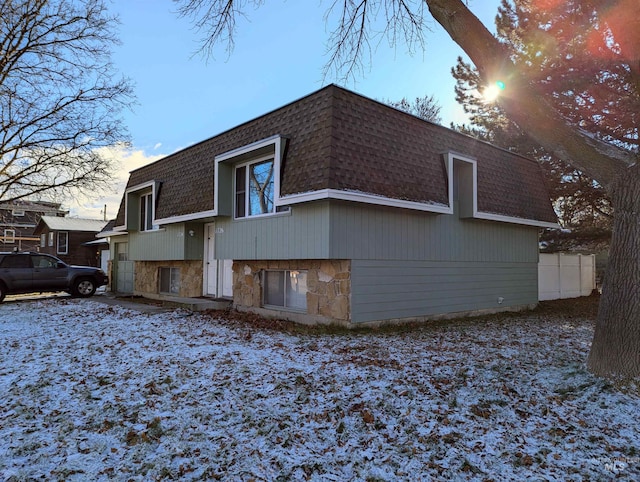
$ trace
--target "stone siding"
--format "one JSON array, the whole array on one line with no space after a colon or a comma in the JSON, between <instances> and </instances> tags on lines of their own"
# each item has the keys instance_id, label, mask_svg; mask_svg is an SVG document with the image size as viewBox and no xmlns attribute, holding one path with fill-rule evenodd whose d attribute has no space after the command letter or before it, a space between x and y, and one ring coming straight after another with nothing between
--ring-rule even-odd
<instances>
[{"instance_id":1,"label":"stone siding","mask_svg":"<svg viewBox=\"0 0 640 482\"><path fill-rule=\"evenodd\" d=\"M198 297L202 296L203 290L203 268L202 261L196 260L192 261L135 261L135 270L134 293L142 295L147 294L159 294L159 268L180 268L180 288L179 293L173 296L188 297Z\"/></svg>"},{"instance_id":2,"label":"stone siding","mask_svg":"<svg viewBox=\"0 0 640 482\"><path fill-rule=\"evenodd\" d=\"M351 264L349 260L294 260L272 261L240 261L236 260L233 264L233 292L234 304L241 308L260 308L262 304L261 270L307 270L307 314L311 317L319 317L340 323L348 323L350 319L351 278L350 276Z\"/></svg>"}]
</instances>

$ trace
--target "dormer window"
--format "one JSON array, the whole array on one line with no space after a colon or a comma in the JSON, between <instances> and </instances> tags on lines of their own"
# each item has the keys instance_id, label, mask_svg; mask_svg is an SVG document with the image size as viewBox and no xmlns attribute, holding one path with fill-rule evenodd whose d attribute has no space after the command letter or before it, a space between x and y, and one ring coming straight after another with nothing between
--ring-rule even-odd
<instances>
[{"instance_id":1,"label":"dormer window","mask_svg":"<svg viewBox=\"0 0 640 482\"><path fill-rule=\"evenodd\" d=\"M235 205L234 210L236 218L242 218L270 214L275 212L274 197L274 161L272 157L268 157L240 165L235 167Z\"/></svg>"},{"instance_id":2,"label":"dormer window","mask_svg":"<svg viewBox=\"0 0 640 482\"><path fill-rule=\"evenodd\" d=\"M140 196L140 231L150 231L154 229L153 220L153 197L151 192Z\"/></svg>"}]
</instances>

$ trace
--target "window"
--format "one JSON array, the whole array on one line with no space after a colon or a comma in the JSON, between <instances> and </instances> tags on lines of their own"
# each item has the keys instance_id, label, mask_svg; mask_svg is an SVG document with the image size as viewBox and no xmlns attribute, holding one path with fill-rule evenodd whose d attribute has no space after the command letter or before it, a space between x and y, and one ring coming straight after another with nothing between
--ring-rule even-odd
<instances>
[{"instance_id":1,"label":"window","mask_svg":"<svg viewBox=\"0 0 640 482\"><path fill-rule=\"evenodd\" d=\"M156 229L156 227L153 223L153 197L151 192L140 196L140 231L150 231Z\"/></svg>"},{"instance_id":2,"label":"window","mask_svg":"<svg viewBox=\"0 0 640 482\"><path fill-rule=\"evenodd\" d=\"M128 243L116 243L117 260L120 261L129 261L128 254Z\"/></svg>"},{"instance_id":3,"label":"window","mask_svg":"<svg viewBox=\"0 0 640 482\"><path fill-rule=\"evenodd\" d=\"M13 209L12 211L12 215L16 217L21 217L25 216L25 211L20 209Z\"/></svg>"},{"instance_id":4,"label":"window","mask_svg":"<svg viewBox=\"0 0 640 482\"><path fill-rule=\"evenodd\" d=\"M34 255L30 257L34 268L58 268L58 260L52 257L43 255Z\"/></svg>"},{"instance_id":5,"label":"window","mask_svg":"<svg viewBox=\"0 0 640 482\"><path fill-rule=\"evenodd\" d=\"M20 269L31 268L31 264L29 255L23 254L18 254L16 255L8 255L3 258L0 264L0 268L18 268Z\"/></svg>"},{"instance_id":6,"label":"window","mask_svg":"<svg viewBox=\"0 0 640 482\"><path fill-rule=\"evenodd\" d=\"M4 232L4 242L8 244L12 244L15 243L15 230L11 229L5 229Z\"/></svg>"},{"instance_id":7,"label":"window","mask_svg":"<svg viewBox=\"0 0 640 482\"><path fill-rule=\"evenodd\" d=\"M282 271L275 271L269 270L263 272L263 304L266 305L281 307L299 311L306 311L307 307L306 297L307 291L307 271L288 270Z\"/></svg>"},{"instance_id":8,"label":"window","mask_svg":"<svg viewBox=\"0 0 640 482\"><path fill-rule=\"evenodd\" d=\"M46 245L47 239L47 235L44 233L43 232L40 236L40 247L45 247Z\"/></svg>"},{"instance_id":9,"label":"window","mask_svg":"<svg viewBox=\"0 0 640 482\"><path fill-rule=\"evenodd\" d=\"M66 232L58 232L57 235L57 254L68 254L68 233Z\"/></svg>"},{"instance_id":10,"label":"window","mask_svg":"<svg viewBox=\"0 0 640 482\"><path fill-rule=\"evenodd\" d=\"M273 158L257 161L236 167L235 174L235 217L240 218L274 213L274 162Z\"/></svg>"},{"instance_id":11,"label":"window","mask_svg":"<svg viewBox=\"0 0 640 482\"><path fill-rule=\"evenodd\" d=\"M54 232L49 232L49 238L48 243L49 247L53 247L54 245L54 236L55 236Z\"/></svg>"},{"instance_id":12,"label":"window","mask_svg":"<svg viewBox=\"0 0 640 482\"><path fill-rule=\"evenodd\" d=\"M159 292L169 294L179 294L180 282L180 272L179 268L160 268L160 281Z\"/></svg>"}]
</instances>

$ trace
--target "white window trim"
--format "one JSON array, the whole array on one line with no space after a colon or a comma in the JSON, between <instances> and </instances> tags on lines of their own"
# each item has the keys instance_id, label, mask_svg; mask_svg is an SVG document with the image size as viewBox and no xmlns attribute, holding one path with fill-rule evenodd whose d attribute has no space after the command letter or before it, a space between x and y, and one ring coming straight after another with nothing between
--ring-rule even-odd
<instances>
[{"instance_id":1,"label":"white window trim","mask_svg":"<svg viewBox=\"0 0 640 482\"><path fill-rule=\"evenodd\" d=\"M142 233L144 233L158 230L158 225L154 222L155 214L155 200L153 192L145 192L140 194L139 199L139 223L138 230ZM146 214L150 207L151 209L151 227L147 229L147 218ZM141 205L143 198L150 200L145 203L145 213L143 218L141 211Z\"/></svg>"},{"instance_id":2,"label":"white window trim","mask_svg":"<svg viewBox=\"0 0 640 482\"><path fill-rule=\"evenodd\" d=\"M15 230L13 229L5 229L4 232L4 243L7 244L15 244L16 234Z\"/></svg>"},{"instance_id":3,"label":"white window trim","mask_svg":"<svg viewBox=\"0 0 640 482\"><path fill-rule=\"evenodd\" d=\"M280 214L276 209L279 205L280 193L280 176L285 139L281 135L276 135L256 142L215 156L214 177L216 183L214 191L214 210L207 212L214 216L218 216L219 196L220 190L218 186L219 178L219 165L223 162L228 162L252 152L272 146L274 150L273 154L270 154L238 164L239 166L248 163L252 163L258 159L266 160L273 157L274 167L274 210L272 213L236 218L240 220L252 219ZM234 207L233 217L235 220L235 177L234 175L233 197L233 209Z\"/></svg>"},{"instance_id":4,"label":"white window trim","mask_svg":"<svg viewBox=\"0 0 640 482\"><path fill-rule=\"evenodd\" d=\"M262 270L261 281L263 287L262 292L262 307L269 309L275 309L283 311L287 311L301 313L308 313L308 304L304 309L300 309L286 305L287 296L286 295L286 286L287 274L293 271L304 272L308 277L308 270L304 269L299 270L289 269L266 269ZM266 281L266 272L281 272L285 273L284 280L285 285L283 287L285 290L284 296L285 304L284 306L280 305L276 305L270 304L265 303Z\"/></svg>"},{"instance_id":5,"label":"white window trim","mask_svg":"<svg viewBox=\"0 0 640 482\"><path fill-rule=\"evenodd\" d=\"M25 215L25 210L19 209L13 209L12 211L12 215L15 217L24 217Z\"/></svg>"},{"instance_id":6,"label":"white window trim","mask_svg":"<svg viewBox=\"0 0 640 482\"><path fill-rule=\"evenodd\" d=\"M240 163L234 166L233 173L233 185L232 189L234 197L233 202L233 220L239 220L252 219L271 216L279 214L276 209L275 198L276 198L275 189L275 173L276 168L274 156L270 154L263 156ZM249 180L249 167L252 165L261 163L273 159L274 179L273 210L267 213L253 214L248 214L250 210L250 188L248 178ZM245 216L240 217L236 217L236 170L241 167L245 167Z\"/></svg>"},{"instance_id":7,"label":"white window trim","mask_svg":"<svg viewBox=\"0 0 640 482\"><path fill-rule=\"evenodd\" d=\"M178 284L178 288L177 292L171 291L172 284L171 283L172 276L174 272L178 273L179 278L181 274L181 271L179 267L161 266L158 273L158 294L175 295L179 295L180 291L180 280ZM168 270L169 282L169 291L162 291L162 280L163 280L162 276L163 270Z\"/></svg>"},{"instance_id":8,"label":"white window trim","mask_svg":"<svg viewBox=\"0 0 640 482\"><path fill-rule=\"evenodd\" d=\"M128 224L129 199L132 195L139 194L151 188L152 200L152 223L154 230L142 231L140 232L149 233L158 230L159 224L156 219L156 202L159 183L154 180L136 185L126 189L124 194L125 204L125 216L124 225L122 226L115 227L114 230L121 230L125 231Z\"/></svg>"},{"instance_id":9,"label":"white window trim","mask_svg":"<svg viewBox=\"0 0 640 482\"><path fill-rule=\"evenodd\" d=\"M40 236L40 247L46 247L47 241L47 235L46 233L42 233Z\"/></svg>"},{"instance_id":10,"label":"white window trim","mask_svg":"<svg viewBox=\"0 0 640 482\"><path fill-rule=\"evenodd\" d=\"M48 247L53 247L55 244L55 233L52 231L51 230L48 234Z\"/></svg>"},{"instance_id":11,"label":"white window trim","mask_svg":"<svg viewBox=\"0 0 640 482\"><path fill-rule=\"evenodd\" d=\"M69 233L66 231L58 231L56 234L56 253L59 254L68 254L69 252ZM65 249L63 252L60 248L60 235L63 235L62 234L66 235L66 242Z\"/></svg>"},{"instance_id":12,"label":"white window trim","mask_svg":"<svg viewBox=\"0 0 640 482\"><path fill-rule=\"evenodd\" d=\"M477 219L494 221L548 228L559 228L558 223L554 223L530 219L485 212L478 210L478 190L477 159L451 151L445 153L448 178L449 193L448 191L449 204L452 208L454 169L454 160L471 164L472 168L472 201L473 207L472 218Z\"/></svg>"}]
</instances>

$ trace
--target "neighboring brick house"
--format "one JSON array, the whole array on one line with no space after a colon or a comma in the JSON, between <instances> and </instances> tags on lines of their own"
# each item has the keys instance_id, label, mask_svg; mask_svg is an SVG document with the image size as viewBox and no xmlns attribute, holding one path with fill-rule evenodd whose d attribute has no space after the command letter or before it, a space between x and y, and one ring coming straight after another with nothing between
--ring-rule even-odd
<instances>
[{"instance_id":1,"label":"neighboring brick house","mask_svg":"<svg viewBox=\"0 0 640 482\"><path fill-rule=\"evenodd\" d=\"M113 230L101 235L110 237L116 292L124 286L134 294L153 297L226 297L236 308L306 323L338 323L346 326L426 319L454 314L520 309L537 304L538 235L540 228L558 226L540 168L537 162L421 119L336 86L331 85L290 104L136 170L130 174Z\"/></svg>"},{"instance_id":2,"label":"neighboring brick house","mask_svg":"<svg viewBox=\"0 0 640 482\"><path fill-rule=\"evenodd\" d=\"M0 204L0 251L37 251L40 243L40 238L33 233L39 221L42 216L48 216L63 217L67 215L69 211L63 209L59 203L40 201L26 201L21 200L12 202Z\"/></svg>"},{"instance_id":3,"label":"neighboring brick house","mask_svg":"<svg viewBox=\"0 0 640 482\"><path fill-rule=\"evenodd\" d=\"M56 256L68 264L92 266L100 267L100 250L95 244L85 245L87 243L96 241L96 234L100 232L107 223L106 221L76 218L42 216L34 232L39 238L38 251Z\"/></svg>"}]
</instances>

